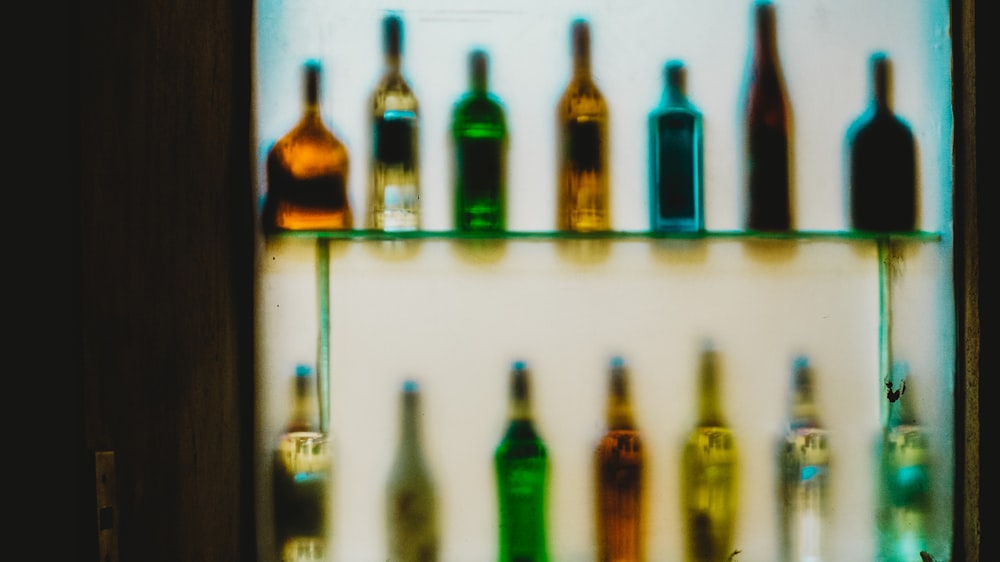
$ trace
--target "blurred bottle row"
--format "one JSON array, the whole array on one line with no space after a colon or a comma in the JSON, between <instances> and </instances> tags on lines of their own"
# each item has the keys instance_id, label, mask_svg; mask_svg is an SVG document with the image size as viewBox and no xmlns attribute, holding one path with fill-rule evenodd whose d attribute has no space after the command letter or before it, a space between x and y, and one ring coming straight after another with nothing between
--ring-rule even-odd
<instances>
[{"instance_id":1,"label":"blurred bottle row","mask_svg":"<svg viewBox=\"0 0 1000 562\"><path fill-rule=\"evenodd\" d=\"M267 158L263 229L265 233L351 229L355 227L348 180L350 158L346 147L324 122L320 107L321 64L312 60L305 65L305 110L300 122L272 145ZM754 28L744 122L745 229L756 231L793 231L793 192L790 180L791 105L786 93L778 53L774 6L766 1L754 5ZM609 171L609 109L591 71L590 22L576 19L571 26L573 73L556 108L558 170L555 227L559 231L593 232L611 230ZM871 56L871 102L848 131L850 228L861 231L892 232L915 230L917 222L916 150L911 128L893 113L890 101L890 64L884 53ZM408 232L421 229L421 206L419 138L420 114L417 100L403 71L403 22L397 13L383 18L385 70L371 98L367 229ZM509 140L504 105L489 89L487 52L475 49L469 56L469 88L452 109L454 229L464 231L503 232L507 223L507 153ZM650 231L697 232L704 231L703 131L701 111L686 97L684 63L675 60L665 63L663 97L648 117L648 191Z\"/></svg>"},{"instance_id":2,"label":"blurred bottle row","mask_svg":"<svg viewBox=\"0 0 1000 562\"><path fill-rule=\"evenodd\" d=\"M739 439L727 424L721 406L717 352L709 344L701 353L698 393L698 418L689 433L683 454L680 506L686 544L677 547L689 562L722 562L734 552L740 466ZM804 357L794 361L786 429L777 446L777 488L783 561L829 561L829 537L823 536L832 507L829 492L831 440L817 413L812 369ZM635 422L630 398L628 369L618 356L609 363L605 427L594 448L593 467L596 561L645 561L644 543L648 473L644 437ZM543 562L552 558L547 539L549 472L549 451L533 416L529 369L519 360L511 366L507 425L493 455L498 510L497 559L501 562ZM325 435L319 431L316 419L316 381L310 368L301 366L296 377L296 404L290 425L280 439L274 469L274 500L277 537L282 560L329 560L326 513L330 503L329 476L332 463ZM905 399L905 365L899 364L887 380L889 414L882 431L879 460L878 561L927 561L927 522L931 499L927 436L912 412L912 399ZM420 423L422 418L419 383L408 379L401 389L399 440L387 483L385 499L386 559L396 562L437 561L441 533L436 506L437 488L423 453Z\"/></svg>"}]
</instances>

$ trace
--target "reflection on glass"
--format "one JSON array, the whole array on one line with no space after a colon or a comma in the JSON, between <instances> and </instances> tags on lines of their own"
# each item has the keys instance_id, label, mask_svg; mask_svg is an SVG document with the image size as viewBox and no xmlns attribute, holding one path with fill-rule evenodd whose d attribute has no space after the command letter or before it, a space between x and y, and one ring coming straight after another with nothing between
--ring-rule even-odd
<instances>
[{"instance_id":1,"label":"reflection on glass","mask_svg":"<svg viewBox=\"0 0 1000 562\"><path fill-rule=\"evenodd\" d=\"M372 131L373 147L371 171L371 227L378 230L395 231L417 230L420 226L420 203L418 137L418 105L417 100L402 73L402 56L403 22L397 14L388 14L383 21L383 33L385 60L385 72L376 87L372 100Z\"/></svg>"},{"instance_id":2,"label":"reflection on glass","mask_svg":"<svg viewBox=\"0 0 1000 562\"><path fill-rule=\"evenodd\" d=\"M311 368L307 366L299 366L296 371L293 410L285 432L280 436L274 458L273 474L274 512L276 540L282 562L300 562L326 560L327 509L331 463L330 453L326 436L318 430L316 379Z\"/></svg>"},{"instance_id":3,"label":"reflection on glass","mask_svg":"<svg viewBox=\"0 0 1000 562\"><path fill-rule=\"evenodd\" d=\"M616 357L611 360L606 416L607 427L596 448L597 524L597 560L603 562L637 562L645 559L643 547L643 485L644 453L641 440L635 425L628 390L628 377L622 358Z\"/></svg>"},{"instance_id":4,"label":"reflection on glass","mask_svg":"<svg viewBox=\"0 0 1000 562\"><path fill-rule=\"evenodd\" d=\"M546 562L548 558L546 531L546 503L548 468L548 459L546 446L536 431L530 407L529 378L525 362L516 361L510 374L510 392L507 429L496 449L494 457L499 505L499 562Z\"/></svg>"},{"instance_id":5,"label":"reflection on glass","mask_svg":"<svg viewBox=\"0 0 1000 562\"><path fill-rule=\"evenodd\" d=\"M590 27L587 21L577 20L572 23L573 71L570 81L563 93L557 107L558 155L557 229L583 232L610 230L608 150L608 110L603 96L592 79L590 51Z\"/></svg>"},{"instance_id":6,"label":"reflection on glass","mask_svg":"<svg viewBox=\"0 0 1000 562\"><path fill-rule=\"evenodd\" d=\"M794 364L789 425L782 445L780 462L781 524L783 543L783 560L787 562L819 562L825 559L822 532L825 524L828 507L829 450L827 430L821 427L817 414L812 370L805 358L798 358Z\"/></svg>"},{"instance_id":7,"label":"reflection on glass","mask_svg":"<svg viewBox=\"0 0 1000 562\"><path fill-rule=\"evenodd\" d=\"M870 60L871 71L872 98L869 108L853 126L848 135L850 151L850 203L852 227L859 230L888 232L913 230L916 225L916 151L914 138L909 126L893 113L890 97L890 63L885 53L876 53Z\"/></svg>"},{"instance_id":8,"label":"reflection on glass","mask_svg":"<svg viewBox=\"0 0 1000 562\"><path fill-rule=\"evenodd\" d=\"M699 414L696 426L690 434L683 453L682 478L682 512L686 536L686 560L690 562L717 562L728 559L733 550L737 495L737 452L734 436L724 420L721 411L717 350L709 343L702 351L699 378Z\"/></svg>"},{"instance_id":9,"label":"reflection on glass","mask_svg":"<svg viewBox=\"0 0 1000 562\"><path fill-rule=\"evenodd\" d=\"M664 68L665 87L660 104L649 116L650 179L649 194L650 227L652 231L685 232L696 232L704 229L702 170L702 118L700 113L689 101L685 93L683 64L678 61L669 61Z\"/></svg>"},{"instance_id":10,"label":"reflection on glass","mask_svg":"<svg viewBox=\"0 0 1000 562\"><path fill-rule=\"evenodd\" d=\"M267 233L282 231L349 229L353 226L352 212L347 192L349 157L345 145L323 124L320 103L321 64L311 60L304 67L304 113L295 127L279 139L269 151L266 164L267 190L262 219L263 230Z\"/></svg>"},{"instance_id":11,"label":"reflection on glass","mask_svg":"<svg viewBox=\"0 0 1000 562\"><path fill-rule=\"evenodd\" d=\"M419 426L421 417L420 406L420 389L415 381L405 381L402 392L400 438L387 486L387 503L388 559L394 562L432 562L438 560L438 534L435 491L423 454Z\"/></svg>"}]
</instances>

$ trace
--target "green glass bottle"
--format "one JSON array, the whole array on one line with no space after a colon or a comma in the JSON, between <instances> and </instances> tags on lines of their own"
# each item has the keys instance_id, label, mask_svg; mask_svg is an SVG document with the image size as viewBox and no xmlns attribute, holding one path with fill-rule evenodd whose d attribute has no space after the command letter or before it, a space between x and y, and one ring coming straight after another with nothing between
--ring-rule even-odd
<instances>
[{"instance_id":1,"label":"green glass bottle","mask_svg":"<svg viewBox=\"0 0 1000 562\"><path fill-rule=\"evenodd\" d=\"M929 443L926 431L918 422L915 416L913 382L907 380L907 365L896 361L886 385L889 405L887 426L883 429L879 458L880 486L878 524L879 562L900 562L925 559L928 548L928 523L932 506L930 490Z\"/></svg>"},{"instance_id":2,"label":"green glass bottle","mask_svg":"<svg viewBox=\"0 0 1000 562\"><path fill-rule=\"evenodd\" d=\"M548 460L546 447L536 430L530 409L529 378L525 363L517 360L513 365L510 377L510 397L507 429L496 449L494 457L499 509L499 562L544 562L548 560L546 532L546 502L548 467Z\"/></svg>"},{"instance_id":3,"label":"green glass bottle","mask_svg":"<svg viewBox=\"0 0 1000 562\"><path fill-rule=\"evenodd\" d=\"M683 455L682 478L682 512L686 535L686 560L690 562L723 562L732 553L736 518L738 457L734 436L721 415L716 350L708 344L703 351L701 357L699 388L699 416L696 426L689 435Z\"/></svg>"},{"instance_id":4,"label":"green glass bottle","mask_svg":"<svg viewBox=\"0 0 1000 562\"><path fill-rule=\"evenodd\" d=\"M828 508L829 469L830 457L828 433L819 423L814 395L814 384L812 370L805 357L796 358L793 373L793 385L789 422L781 447L780 469L781 479L781 527L785 562L819 562L825 559L823 535Z\"/></svg>"},{"instance_id":5,"label":"green glass bottle","mask_svg":"<svg viewBox=\"0 0 1000 562\"><path fill-rule=\"evenodd\" d=\"M470 56L470 90L459 99L453 110L452 132L454 144L455 212L455 227L464 231L503 231L506 227L506 167L507 129L504 109L498 98L488 91L488 56L483 50L474 50Z\"/></svg>"}]
</instances>

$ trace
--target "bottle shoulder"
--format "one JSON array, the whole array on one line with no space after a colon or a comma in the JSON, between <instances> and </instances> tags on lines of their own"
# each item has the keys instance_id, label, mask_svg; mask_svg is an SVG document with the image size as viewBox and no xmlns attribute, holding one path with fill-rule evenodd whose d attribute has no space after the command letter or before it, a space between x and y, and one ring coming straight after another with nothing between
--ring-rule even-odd
<instances>
[{"instance_id":1,"label":"bottle shoulder","mask_svg":"<svg viewBox=\"0 0 1000 562\"><path fill-rule=\"evenodd\" d=\"M345 145L320 120L306 118L276 141L268 152L268 165L285 167L296 177L308 177L342 171L349 163L349 155Z\"/></svg>"},{"instance_id":2,"label":"bottle shoulder","mask_svg":"<svg viewBox=\"0 0 1000 562\"><path fill-rule=\"evenodd\" d=\"M561 117L568 118L586 116L607 118L608 108L603 94L595 83L589 79L573 78L564 90L559 102L559 109Z\"/></svg>"},{"instance_id":3,"label":"bottle shoulder","mask_svg":"<svg viewBox=\"0 0 1000 562\"><path fill-rule=\"evenodd\" d=\"M373 112L379 114L389 111L405 111L417 113L419 109L418 101L409 83L401 73L395 72L389 72L381 77L372 95L371 102Z\"/></svg>"},{"instance_id":4,"label":"bottle shoulder","mask_svg":"<svg viewBox=\"0 0 1000 562\"><path fill-rule=\"evenodd\" d=\"M496 96L491 94L467 93L460 98L454 105L452 114L453 128L458 129L466 127L488 127L496 129L506 130L506 117L503 105Z\"/></svg>"}]
</instances>

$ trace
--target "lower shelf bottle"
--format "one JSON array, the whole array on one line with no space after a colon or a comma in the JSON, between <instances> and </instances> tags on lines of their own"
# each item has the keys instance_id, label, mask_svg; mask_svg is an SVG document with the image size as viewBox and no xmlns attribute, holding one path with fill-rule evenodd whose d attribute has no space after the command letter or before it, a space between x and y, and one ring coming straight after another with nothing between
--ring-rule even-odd
<instances>
[{"instance_id":1,"label":"lower shelf bottle","mask_svg":"<svg viewBox=\"0 0 1000 562\"><path fill-rule=\"evenodd\" d=\"M726 560L732 553L736 518L737 498L737 450L734 436L721 415L717 359L717 351L709 344L702 352L699 381L699 417L696 425L689 435L683 454L682 479L682 514L686 537L686 561L691 562L718 562Z\"/></svg>"},{"instance_id":2,"label":"lower shelf bottle","mask_svg":"<svg viewBox=\"0 0 1000 562\"><path fill-rule=\"evenodd\" d=\"M546 502L548 471L548 459L546 447L536 430L530 408L529 375L524 361L516 361L510 374L510 397L507 429L496 449L494 457L499 509L499 562L547 562L548 556L546 533Z\"/></svg>"}]
</instances>

